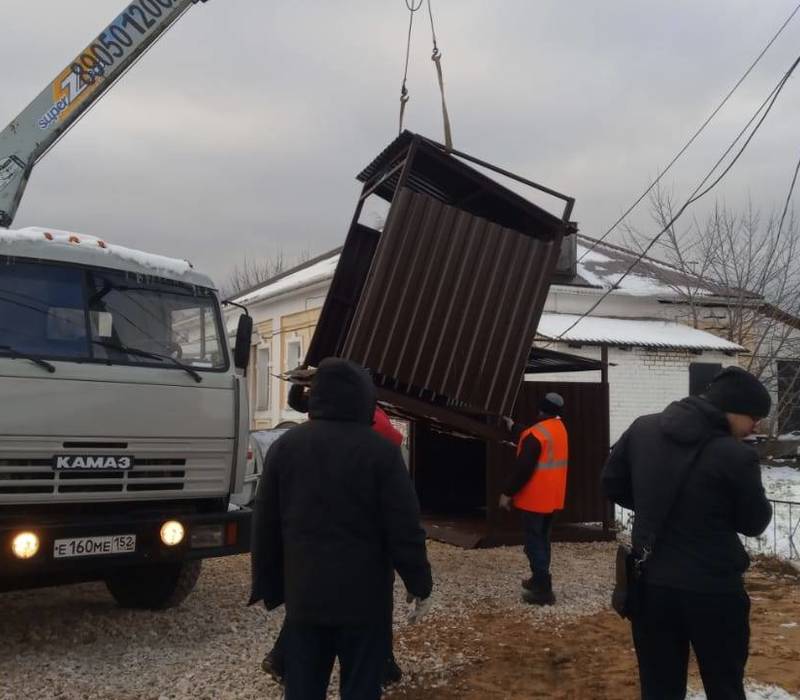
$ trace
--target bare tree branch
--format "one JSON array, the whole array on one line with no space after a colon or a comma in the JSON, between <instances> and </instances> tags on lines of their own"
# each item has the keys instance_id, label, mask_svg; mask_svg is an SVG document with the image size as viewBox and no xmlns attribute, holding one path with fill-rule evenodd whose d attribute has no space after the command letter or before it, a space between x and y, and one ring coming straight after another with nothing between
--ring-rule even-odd
<instances>
[{"instance_id":1,"label":"bare tree branch","mask_svg":"<svg viewBox=\"0 0 800 700\"><path fill-rule=\"evenodd\" d=\"M772 429L777 428L792 411L792 406L800 397L800 268L797 262L800 251L800 234L794 212L790 212L781 226L779 217L773 214L765 220L749 199L739 212L718 201L702 224L695 221L682 231L671 225L661 240L661 254L666 262L680 272L681 283L674 286L686 308L686 315L693 326L710 331L746 348L747 352L742 358L742 365L761 379L780 398L774 412ZM664 228L674 217L672 196L659 185L650 195L651 215L658 227ZM632 226L626 226L628 237L639 250L646 238ZM792 361L796 369L790 374L785 369ZM784 369L779 379L779 361Z\"/></svg>"},{"instance_id":2,"label":"bare tree branch","mask_svg":"<svg viewBox=\"0 0 800 700\"><path fill-rule=\"evenodd\" d=\"M298 254L294 260L288 262L282 249L278 249L273 255L267 258L255 259L244 256L241 263L237 263L228 276L222 288L223 296L228 297L235 295L261 284L290 268L308 261L312 258L311 247L305 246Z\"/></svg>"}]
</instances>

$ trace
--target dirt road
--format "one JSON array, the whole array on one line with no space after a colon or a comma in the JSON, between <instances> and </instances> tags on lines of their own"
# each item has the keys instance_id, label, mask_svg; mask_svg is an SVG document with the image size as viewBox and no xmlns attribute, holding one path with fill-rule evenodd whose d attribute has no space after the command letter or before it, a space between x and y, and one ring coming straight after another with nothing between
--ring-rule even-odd
<instances>
[{"instance_id":1,"label":"dirt road","mask_svg":"<svg viewBox=\"0 0 800 700\"><path fill-rule=\"evenodd\" d=\"M519 581L526 568L520 548L465 551L431 542L430 553L436 580L434 610L422 624L409 627L404 618L403 591L397 585L395 653L406 674L402 685L387 696L393 699L424 700L506 698L583 698L595 700L636 698L637 680L628 627L607 610L614 550L611 544L555 545L553 576L560 603L546 610L524 605L519 601ZM259 661L281 625L281 615L245 605L249 591L249 561L246 556L208 562L197 589L181 608L160 613L117 609L101 583L0 595L0 700L259 700L282 697L281 689L259 671ZM770 570L758 569L748 578L753 601L753 639L749 676L800 694L800 583Z\"/></svg>"},{"instance_id":2,"label":"dirt road","mask_svg":"<svg viewBox=\"0 0 800 700\"><path fill-rule=\"evenodd\" d=\"M392 700L483 700L493 698L551 698L568 700L634 700L639 697L635 655L632 647L629 626L612 612L606 611L582 617L555 632L519 619L509 610L494 610L464 620L464 628L479 632L469 643L483 646L483 657L441 687L431 689L422 678L417 687L391 693ZM747 677L765 685L776 685L800 698L800 576L768 564L759 564L747 579L752 601L752 638ZM410 628L401 632L405 644L417 647L424 644L424 635L419 629ZM698 689L702 687L693 659L689 685ZM464 642L456 632L452 636L452 653L458 653Z\"/></svg>"}]
</instances>

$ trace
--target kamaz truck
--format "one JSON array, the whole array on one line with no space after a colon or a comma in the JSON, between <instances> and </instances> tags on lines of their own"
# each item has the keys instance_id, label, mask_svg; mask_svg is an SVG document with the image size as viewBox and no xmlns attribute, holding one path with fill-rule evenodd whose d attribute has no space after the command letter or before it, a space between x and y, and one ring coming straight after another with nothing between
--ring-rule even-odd
<instances>
[{"instance_id":1,"label":"kamaz truck","mask_svg":"<svg viewBox=\"0 0 800 700\"><path fill-rule=\"evenodd\" d=\"M244 377L250 350L252 320L245 314L240 317L235 348L230 352L215 284L186 262L116 246L101 238L47 228L0 230L0 591L101 579L121 606L157 609L178 604L195 585L202 559L249 551L250 512L240 498L248 465L248 409ZM0 135L0 226L10 227L33 166L77 120L194 2L190 0L134 0Z\"/></svg>"}]
</instances>

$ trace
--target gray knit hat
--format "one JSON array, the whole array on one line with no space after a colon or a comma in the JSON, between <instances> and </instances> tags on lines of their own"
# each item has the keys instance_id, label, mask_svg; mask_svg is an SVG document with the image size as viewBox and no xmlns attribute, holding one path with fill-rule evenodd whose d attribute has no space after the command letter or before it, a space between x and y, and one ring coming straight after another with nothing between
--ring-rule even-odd
<instances>
[{"instance_id":1,"label":"gray knit hat","mask_svg":"<svg viewBox=\"0 0 800 700\"><path fill-rule=\"evenodd\" d=\"M564 406L564 400L558 393L552 392L548 392L540 402L539 409L542 413L553 416L559 416Z\"/></svg>"}]
</instances>

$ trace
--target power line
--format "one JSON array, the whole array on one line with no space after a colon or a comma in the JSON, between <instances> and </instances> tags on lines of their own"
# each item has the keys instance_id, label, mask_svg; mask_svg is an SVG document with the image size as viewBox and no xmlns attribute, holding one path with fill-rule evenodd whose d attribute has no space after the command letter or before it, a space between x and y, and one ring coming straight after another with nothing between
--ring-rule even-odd
<instances>
[{"instance_id":1,"label":"power line","mask_svg":"<svg viewBox=\"0 0 800 700\"><path fill-rule=\"evenodd\" d=\"M798 4L781 26L721 102L680 150L672 159L667 166L661 173L612 225L600 238L593 242L587 250L582 254L578 260L580 262L612 233L617 227L638 205L652 190L695 141L749 75L800 9L800 4Z\"/></svg>"},{"instance_id":2,"label":"power line","mask_svg":"<svg viewBox=\"0 0 800 700\"><path fill-rule=\"evenodd\" d=\"M777 237L779 238L781 234L785 218L788 210L800 169L800 159L799 159L795 168L793 176L789 190L780 220L778 228Z\"/></svg>"},{"instance_id":3,"label":"power line","mask_svg":"<svg viewBox=\"0 0 800 700\"><path fill-rule=\"evenodd\" d=\"M648 244L606 292L585 312L575 321L543 347L547 347L554 342L559 340L588 316L611 294L642 260L663 235L670 229L687 208L711 191L730 171L746 149L772 109L776 101L792 74L800 63L800 56L793 63L775 87L758 108L745 126L680 208L676 214L670 220ZM707 188L703 188L716 171L727 156L731 152L750 126L758 118L757 122L741 147L732 160ZM763 111L763 116L757 117Z\"/></svg>"}]
</instances>

